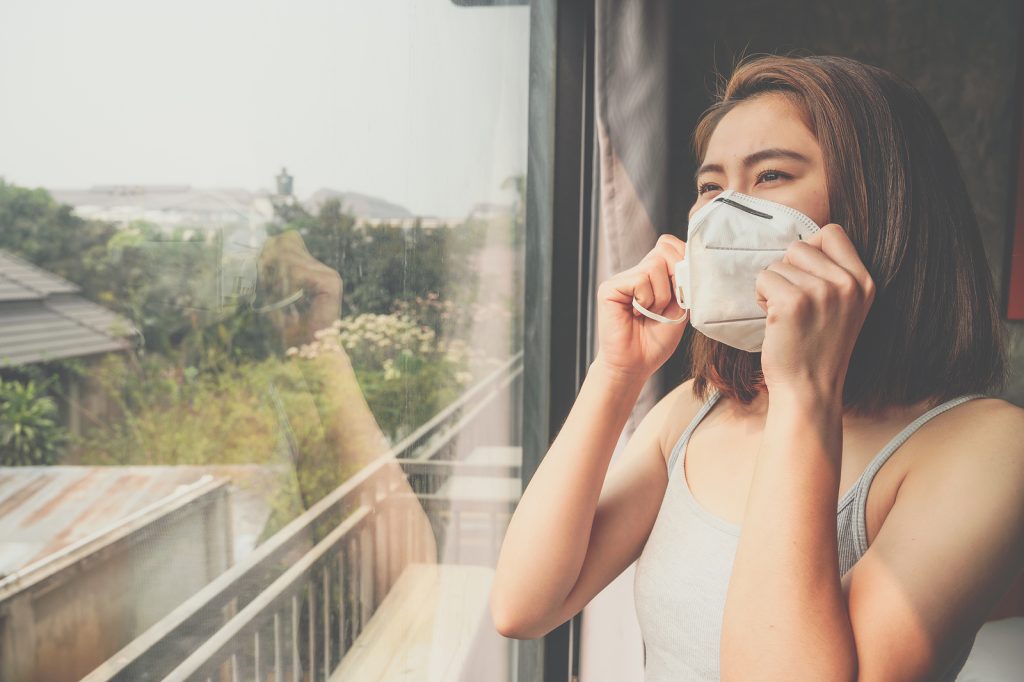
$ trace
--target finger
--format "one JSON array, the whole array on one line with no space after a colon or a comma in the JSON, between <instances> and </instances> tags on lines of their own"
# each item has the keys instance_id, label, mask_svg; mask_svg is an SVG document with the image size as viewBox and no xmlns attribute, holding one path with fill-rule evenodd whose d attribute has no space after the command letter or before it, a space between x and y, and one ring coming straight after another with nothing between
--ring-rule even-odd
<instances>
[{"instance_id":1,"label":"finger","mask_svg":"<svg viewBox=\"0 0 1024 682\"><path fill-rule=\"evenodd\" d=\"M764 269L759 274L755 282L755 292L759 303L794 295L799 292L799 288L781 274L770 269ZM767 312L766 306L761 307Z\"/></svg>"},{"instance_id":2,"label":"finger","mask_svg":"<svg viewBox=\"0 0 1024 682\"><path fill-rule=\"evenodd\" d=\"M677 261L685 258L686 245L684 241L673 235L669 234L662 234L659 238L656 248L662 249L668 252L673 265Z\"/></svg>"},{"instance_id":3,"label":"finger","mask_svg":"<svg viewBox=\"0 0 1024 682\"><path fill-rule=\"evenodd\" d=\"M803 236L801 239L802 242L810 245L818 249L821 249L822 239L824 235L822 230L820 229L807 236Z\"/></svg>"},{"instance_id":4,"label":"finger","mask_svg":"<svg viewBox=\"0 0 1024 682\"><path fill-rule=\"evenodd\" d=\"M670 276L670 267L665 257L660 253L652 252L650 266L647 271L648 277L652 287L654 298L651 306L644 306L659 313L665 308L672 297L672 288ZM643 301L638 301L643 305Z\"/></svg>"},{"instance_id":5,"label":"finger","mask_svg":"<svg viewBox=\"0 0 1024 682\"><path fill-rule=\"evenodd\" d=\"M867 286L871 281L871 276L859 255L855 247L843 228L837 224L831 223L822 228L821 245L822 251L840 266L847 270L863 286Z\"/></svg>"},{"instance_id":6,"label":"finger","mask_svg":"<svg viewBox=\"0 0 1024 682\"><path fill-rule=\"evenodd\" d=\"M791 264L817 277L838 284L842 284L850 277L850 273L840 266L821 250L800 240L791 244L781 262Z\"/></svg>"},{"instance_id":7,"label":"finger","mask_svg":"<svg viewBox=\"0 0 1024 682\"><path fill-rule=\"evenodd\" d=\"M343 286L340 276L334 271L324 265L317 276L311 276L309 281L312 285L307 290L307 296L310 291L314 292L309 313L309 326L310 334L329 326L340 317Z\"/></svg>"},{"instance_id":8,"label":"finger","mask_svg":"<svg viewBox=\"0 0 1024 682\"><path fill-rule=\"evenodd\" d=\"M797 288L803 291L818 293L823 286L827 286L826 281L791 264L780 261L776 261L767 266L765 270L774 272L780 275Z\"/></svg>"},{"instance_id":9,"label":"finger","mask_svg":"<svg viewBox=\"0 0 1024 682\"><path fill-rule=\"evenodd\" d=\"M641 306L650 309L654 306L656 298L651 280L647 272L641 271L638 275L633 292L633 296ZM633 308L634 317L643 314Z\"/></svg>"},{"instance_id":10,"label":"finger","mask_svg":"<svg viewBox=\"0 0 1024 682\"><path fill-rule=\"evenodd\" d=\"M653 290L645 272L635 267L621 273L607 282L608 291L607 298L618 303L631 304L634 297L641 306L648 307L654 299ZM635 314L641 314L636 309L632 308Z\"/></svg>"}]
</instances>

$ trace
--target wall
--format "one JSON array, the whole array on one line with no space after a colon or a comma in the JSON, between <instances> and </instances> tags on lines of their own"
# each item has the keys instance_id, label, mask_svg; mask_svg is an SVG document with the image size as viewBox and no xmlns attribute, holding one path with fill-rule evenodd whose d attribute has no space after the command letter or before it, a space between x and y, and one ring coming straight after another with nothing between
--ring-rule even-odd
<instances>
[{"instance_id":1,"label":"wall","mask_svg":"<svg viewBox=\"0 0 1024 682\"><path fill-rule=\"evenodd\" d=\"M668 227L682 237L693 196L691 177L695 167L689 136L700 113L711 101L716 72L727 77L738 56L768 52L779 54L792 52L849 56L897 73L912 82L934 108L957 154L975 208L997 287L1002 291L1009 250L1016 175L1016 128L1019 119L1016 86L1021 18L1021 4L1012 0L941 2L918 0L849 2L780 0L769 3L756 0L721 0L714 3L687 3L674 16L677 38L670 86L681 95L673 99L675 118L688 134L684 141L673 135L680 166L671 173L681 190L671 198ZM1009 379L1003 397L1024 407L1024 322L1006 322L1010 363ZM681 357L673 358L673 371L682 372ZM1005 297L999 305L1005 316Z\"/></svg>"},{"instance_id":2,"label":"wall","mask_svg":"<svg viewBox=\"0 0 1024 682\"><path fill-rule=\"evenodd\" d=\"M177 503L115 530L78 552L30 574L0 594L0 682L58 682L78 680L232 565L228 490L224 481L214 481Z\"/></svg>"}]
</instances>

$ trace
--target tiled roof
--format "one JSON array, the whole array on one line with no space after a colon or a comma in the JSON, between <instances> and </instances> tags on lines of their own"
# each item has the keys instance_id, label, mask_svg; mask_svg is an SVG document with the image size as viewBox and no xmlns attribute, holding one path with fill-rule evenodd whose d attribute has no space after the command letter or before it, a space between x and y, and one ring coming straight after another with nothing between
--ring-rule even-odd
<instances>
[{"instance_id":1,"label":"tiled roof","mask_svg":"<svg viewBox=\"0 0 1024 682\"><path fill-rule=\"evenodd\" d=\"M132 345L127 337L137 332L129 321L102 307L75 294L80 290L77 286L8 252L0 250L0 367L19 365L128 349Z\"/></svg>"}]
</instances>

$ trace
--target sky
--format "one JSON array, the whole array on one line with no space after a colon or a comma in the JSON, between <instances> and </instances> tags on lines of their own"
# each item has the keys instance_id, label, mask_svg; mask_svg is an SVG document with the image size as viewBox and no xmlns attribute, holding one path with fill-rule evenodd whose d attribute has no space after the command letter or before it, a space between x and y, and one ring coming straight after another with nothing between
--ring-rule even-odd
<instances>
[{"instance_id":1,"label":"sky","mask_svg":"<svg viewBox=\"0 0 1024 682\"><path fill-rule=\"evenodd\" d=\"M283 165L295 179L295 193L303 199L321 187L366 193L400 204L419 216L461 217L477 202L509 203L511 194L500 186L506 177L525 172L529 23L527 7L459 8L447 0L112 0L3 0L0 4L0 177L18 186L73 189L112 184L162 184L269 189Z\"/></svg>"}]
</instances>

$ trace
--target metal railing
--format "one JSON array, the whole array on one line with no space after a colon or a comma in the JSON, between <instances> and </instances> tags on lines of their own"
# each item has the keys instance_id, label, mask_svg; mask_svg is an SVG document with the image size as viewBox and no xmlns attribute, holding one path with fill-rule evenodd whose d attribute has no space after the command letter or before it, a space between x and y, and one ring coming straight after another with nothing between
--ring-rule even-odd
<instances>
[{"instance_id":1,"label":"metal railing","mask_svg":"<svg viewBox=\"0 0 1024 682\"><path fill-rule=\"evenodd\" d=\"M447 538L458 537L461 511L489 513L497 524L501 514L512 514L507 501L460 501L453 511L452 500L437 492L454 475L519 477L519 467L468 463L449 459L457 455L457 437L522 376L521 351L435 416L337 488L121 650L85 678L88 682L111 680L221 680L265 679L272 670L274 681L327 679L365 626L404 567L396 563L422 559L434 552L439 557ZM418 546L419 536L409 530L400 539L394 528L412 529L411 515L422 512L413 505L419 505L430 520L437 546L431 548Z\"/></svg>"}]
</instances>

